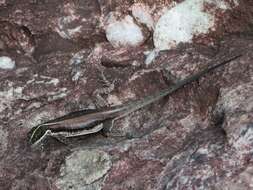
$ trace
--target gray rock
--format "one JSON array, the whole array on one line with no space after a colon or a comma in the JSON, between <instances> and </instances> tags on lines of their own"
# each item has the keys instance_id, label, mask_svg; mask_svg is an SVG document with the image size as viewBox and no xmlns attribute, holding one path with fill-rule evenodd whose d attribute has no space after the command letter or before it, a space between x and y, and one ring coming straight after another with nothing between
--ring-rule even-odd
<instances>
[{"instance_id":1,"label":"gray rock","mask_svg":"<svg viewBox=\"0 0 253 190\"><path fill-rule=\"evenodd\" d=\"M62 166L60 173L60 178L56 181L56 185L63 190L72 190L70 189L79 190L83 190L100 189L103 181L102 179L106 174L111 167L111 162L110 158L108 154L104 152L96 150L80 150L76 151L66 158L65 166Z\"/></svg>"}]
</instances>

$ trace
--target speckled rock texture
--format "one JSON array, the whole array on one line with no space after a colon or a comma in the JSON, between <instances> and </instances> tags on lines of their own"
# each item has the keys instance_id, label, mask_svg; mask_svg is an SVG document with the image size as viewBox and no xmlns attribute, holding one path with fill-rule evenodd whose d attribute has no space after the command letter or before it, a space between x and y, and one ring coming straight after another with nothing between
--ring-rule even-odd
<instances>
[{"instance_id":1,"label":"speckled rock texture","mask_svg":"<svg viewBox=\"0 0 253 190\"><path fill-rule=\"evenodd\" d=\"M192 43L180 44L174 49L157 52L156 58L148 65L144 64L148 52L154 50L153 37L153 28L165 9L183 1L137 0L87 0L83 1L73 0L0 0L0 56L16 64L11 68L4 62L0 72L0 190L7 190L175 190L248 190L253 189L253 45L253 2L246 0L239 0L235 9L216 14L216 29L202 36L193 38ZM64 145L52 138L46 139L41 146L34 149L28 143L27 134L32 127L40 123L80 109L94 108L104 102L110 105L116 105L138 99L163 89L183 78L197 72L206 66L220 62L240 53L242 57L208 74L196 82L186 86L172 95L116 121L112 132L119 133L124 137L103 136L101 133L70 139L70 145ZM134 47L114 46L107 40L104 22L111 12L116 12L124 17L130 15L135 25L145 32L143 40ZM144 14L145 18L141 21L138 10L147 10L151 12ZM105 88L105 83L113 84ZM130 134L132 139L124 138Z\"/></svg>"}]
</instances>

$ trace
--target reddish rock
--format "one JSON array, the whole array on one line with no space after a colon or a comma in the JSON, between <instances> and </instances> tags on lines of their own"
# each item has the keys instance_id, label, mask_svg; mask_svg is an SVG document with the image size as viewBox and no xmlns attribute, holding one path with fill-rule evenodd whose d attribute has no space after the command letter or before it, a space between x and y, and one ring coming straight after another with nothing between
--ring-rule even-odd
<instances>
[{"instance_id":1,"label":"reddish rock","mask_svg":"<svg viewBox=\"0 0 253 190\"><path fill-rule=\"evenodd\" d=\"M0 69L0 189L4 190L77 189L111 189L116 190L141 189L218 189L252 189L252 170L253 162L252 158L253 84L253 50L253 40L252 36L253 8L251 1L240 1L236 10L225 14L219 31L214 32L214 43L205 45L197 43L180 45L174 50L160 52L150 65L146 65L144 52L153 48L152 39L145 41L141 46L133 48L115 48L106 40L105 32L100 24L105 15L112 11L120 11L126 15L134 3L145 3L151 7L156 3L158 10L173 1L102 1L61 1L57 0L43 1L19 1L0 1L0 56L7 56L15 61L15 68L8 70ZM180 79L195 73L210 64L215 64L242 52L242 57L208 74L196 82L186 86L172 95L116 121L113 130L134 139L108 137L98 134L71 139L68 147L53 139L47 138L42 146L35 149L30 148L27 136L30 128L40 123L76 110L95 107L96 103L95 91L100 90L102 97L112 104L118 104L138 99L165 88ZM83 174L79 176L71 175L70 170L83 167L71 167L71 162L91 166L72 172ZM101 78L105 78L115 86L111 91L102 91L105 81L101 82ZM65 18L61 29L57 24L60 18ZM69 183L68 175L77 182ZM82 180L86 173L90 180ZM80 25L80 30L71 31ZM66 38L63 34L69 34Z\"/></svg>"}]
</instances>

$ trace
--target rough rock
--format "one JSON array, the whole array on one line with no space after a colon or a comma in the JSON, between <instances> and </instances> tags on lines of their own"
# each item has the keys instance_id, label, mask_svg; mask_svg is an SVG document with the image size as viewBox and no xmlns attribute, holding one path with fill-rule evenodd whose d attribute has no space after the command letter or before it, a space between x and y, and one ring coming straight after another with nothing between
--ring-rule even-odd
<instances>
[{"instance_id":1,"label":"rough rock","mask_svg":"<svg viewBox=\"0 0 253 190\"><path fill-rule=\"evenodd\" d=\"M106 36L108 40L115 48L122 47L136 47L141 45L147 38L142 30L142 28L137 25L134 21L133 17L129 15L125 15L122 19L121 16L116 16L116 13L111 12L108 16L106 23L104 29L105 27Z\"/></svg>"},{"instance_id":2,"label":"rough rock","mask_svg":"<svg viewBox=\"0 0 253 190\"><path fill-rule=\"evenodd\" d=\"M193 38L197 38L202 35L208 33L212 30L219 30L218 25L215 23L223 21L220 17L217 21L217 15L223 14L228 9L233 9L240 4L236 1L231 1L230 4L228 2L221 0L222 1L204 0L189 0L181 3L172 8L167 10L161 17L158 21L155 27L154 36L154 44L156 48L160 50L171 49L178 45L180 43L192 42Z\"/></svg>"},{"instance_id":3,"label":"rough rock","mask_svg":"<svg viewBox=\"0 0 253 190\"><path fill-rule=\"evenodd\" d=\"M56 183L59 189L76 189L74 190L83 189L101 189L101 180L98 180L102 178L108 172L111 167L111 163L109 155L100 151L100 152L95 150L91 151L87 150L78 150L66 158L66 166L61 168L61 172L60 177Z\"/></svg>"},{"instance_id":4,"label":"rough rock","mask_svg":"<svg viewBox=\"0 0 253 190\"><path fill-rule=\"evenodd\" d=\"M209 31L202 36L194 36L191 43L178 44L173 50L154 51L152 20L155 25L165 12L185 2L184 0L173 1L169 0L111 0L86 1L70 0L31 1L23 0L0 0L0 57L8 57L16 63L12 69L0 69L0 190L43 190L78 189L125 190L136 189L143 190L200 189L221 190L225 189L248 190L252 189L252 174L253 162L252 158L253 120L253 67L252 63L253 55L253 5L251 1L239 0L236 8L215 12L217 30ZM69 144L65 145L52 138L47 138L41 145L34 149L29 144L28 133L33 126L76 110L96 108L99 96L110 105L117 105L144 97L167 87L209 65L218 63L238 54L243 54L240 58L208 74L197 81L184 87L168 97L115 121L111 134L121 134L123 137L105 136L99 133L70 139ZM146 32L143 41L135 47L113 46L106 36L104 21L112 11L131 18L136 25ZM155 53L148 60L148 65L144 62L149 51ZM234 6L232 1L223 1ZM207 6L208 11L214 8ZM211 1L215 4L221 1ZM140 16L140 10L145 14Z\"/></svg>"}]
</instances>

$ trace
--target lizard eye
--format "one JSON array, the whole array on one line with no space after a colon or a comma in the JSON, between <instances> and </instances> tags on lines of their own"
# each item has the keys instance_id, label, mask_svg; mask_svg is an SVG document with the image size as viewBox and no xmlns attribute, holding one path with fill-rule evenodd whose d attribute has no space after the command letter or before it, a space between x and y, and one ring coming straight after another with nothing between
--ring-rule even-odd
<instances>
[{"instance_id":1,"label":"lizard eye","mask_svg":"<svg viewBox=\"0 0 253 190\"><path fill-rule=\"evenodd\" d=\"M36 144L40 142L43 138L45 136L47 129L48 131L47 127L42 125L37 125L39 126L34 127L30 130L28 134L29 142L32 144Z\"/></svg>"}]
</instances>

